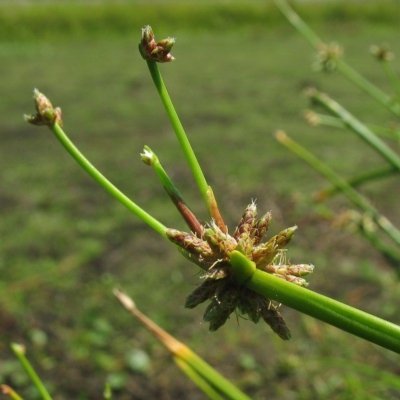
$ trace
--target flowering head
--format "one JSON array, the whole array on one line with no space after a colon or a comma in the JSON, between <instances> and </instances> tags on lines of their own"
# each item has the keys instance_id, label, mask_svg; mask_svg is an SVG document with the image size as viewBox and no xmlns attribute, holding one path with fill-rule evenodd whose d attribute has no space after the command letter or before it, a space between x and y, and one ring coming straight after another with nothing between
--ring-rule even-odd
<instances>
[{"instance_id":1,"label":"flowering head","mask_svg":"<svg viewBox=\"0 0 400 400\"><path fill-rule=\"evenodd\" d=\"M390 52L387 45L375 46L377 45L372 45L370 48L370 53L380 61L390 61L394 59L394 53Z\"/></svg>"},{"instance_id":2,"label":"flowering head","mask_svg":"<svg viewBox=\"0 0 400 400\"><path fill-rule=\"evenodd\" d=\"M249 319L256 323L262 318L284 341L290 338L290 333L279 311L279 305L268 299L237 283L234 279L230 262L230 256L233 251L238 251L255 264L256 268L280 278L303 287L307 286L307 282L303 277L313 272L313 266L306 264L292 264L287 261L284 248L291 240L297 227L295 226L286 229L264 242L263 241L271 220L271 213L267 213L258 219L256 205L253 201L246 209L232 235L222 232L214 221L205 226L202 237L172 229L167 229L167 237L187 254L187 258L203 269L203 283L194 290L188 297L185 304L186 308L193 308L210 299L210 304L206 309L203 320L210 323L209 331L214 331L223 325L234 311L242 315L247 315Z\"/></svg>"},{"instance_id":3,"label":"flowering head","mask_svg":"<svg viewBox=\"0 0 400 400\"><path fill-rule=\"evenodd\" d=\"M52 104L47 97L36 89L34 89L34 98L35 108L38 113L31 115L24 115L25 120L30 123L37 126L46 125L51 126L57 123L62 126L61 112L61 108L54 108Z\"/></svg>"},{"instance_id":4,"label":"flowering head","mask_svg":"<svg viewBox=\"0 0 400 400\"><path fill-rule=\"evenodd\" d=\"M154 34L151 27L148 25L142 29L142 36L141 41L139 44L139 50L143 58L147 60L150 60L162 63L167 62L173 61L175 59L170 53L171 50L175 42L175 38L169 37L158 42L155 41Z\"/></svg>"},{"instance_id":5,"label":"flowering head","mask_svg":"<svg viewBox=\"0 0 400 400\"><path fill-rule=\"evenodd\" d=\"M321 70L323 71L330 72L335 70L339 59L343 56L343 50L341 46L334 42L327 45L323 43L320 44L319 49L317 54L317 58L314 64L314 68L317 70Z\"/></svg>"}]
</instances>

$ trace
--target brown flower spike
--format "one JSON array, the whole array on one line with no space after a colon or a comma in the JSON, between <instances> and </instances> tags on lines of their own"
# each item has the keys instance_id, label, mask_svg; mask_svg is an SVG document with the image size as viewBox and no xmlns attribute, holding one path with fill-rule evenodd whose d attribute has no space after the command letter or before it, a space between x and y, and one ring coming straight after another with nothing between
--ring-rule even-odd
<instances>
[{"instance_id":1,"label":"brown flower spike","mask_svg":"<svg viewBox=\"0 0 400 400\"><path fill-rule=\"evenodd\" d=\"M167 62L173 61L175 59L170 53L171 49L175 42L175 38L169 37L158 42L155 41L154 34L151 27L148 25L142 29L142 37L141 41L139 45L139 50L142 56L146 60L150 60L162 63Z\"/></svg>"},{"instance_id":2,"label":"brown flower spike","mask_svg":"<svg viewBox=\"0 0 400 400\"><path fill-rule=\"evenodd\" d=\"M37 114L31 115L24 115L25 120L30 123L39 126L46 125L50 126L56 123L63 127L61 116L61 108L54 108L52 104L45 95L40 92L36 89L34 89L34 101Z\"/></svg>"},{"instance_id":3,"label":"brown flower spike","mask_svg":"<svg viewBox=\"0 0 400 400\"><path fill-rule=\"evenodd\" d=\"M207 300L211 300L204 314L203 321L210 323L209 330L214 331L221 327L229 317L231 313L235 311L240 315L247 315L249 319L255 323L262 319L284 340L290 339L290 333L279 311L279 305L268 299L235 282L232 275L232 268L230 264L230 253L235 250L239 251L256 264L257 268L280 278L304 287L308 285L303 277L313 272L313 266L306 264L293 265L286 261L284 248L290 241L297 227L293 226L282 231L265 242L262 242L271 220L271 214L267 213L257 220L257 205L253 202L247 207L232 236L223 232L213 221L205 227L201 238L191 234L168 228L167 235L170 241L178 245L189 255L189 259L205 271L202 277L204 281L186 298L185 307L193 308Z\"/></svg>"}]
</instances>

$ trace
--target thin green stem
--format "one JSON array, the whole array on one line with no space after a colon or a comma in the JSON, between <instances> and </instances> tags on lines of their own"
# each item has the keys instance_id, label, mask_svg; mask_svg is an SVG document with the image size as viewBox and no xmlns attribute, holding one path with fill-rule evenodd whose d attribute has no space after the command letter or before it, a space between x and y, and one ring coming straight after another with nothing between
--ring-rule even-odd
<instances>
[{"instance_id":1,"label":"thin green stem","mask_svg":"<svg viewBox=\"0 0 400 400\"><path fill-rule=\"evenodd\" d=\"M336 58L336 69L343 74L348 79L397 116L400 116L400 104L393 102L390 96L389 96L367 80L343 60ZM319 51L323 42L295 12L287 3L285 0L274 0L275 3L288 20L297 30L310 44L315 50Z\"/></svg>"},{"instance_id":2,"label":"thin green stem","mask_svg":"<svg viewBox=\"0 0 400 400\"><path fill-rule=\"evenodd\" d=\"M57 123L49 127L63 146L85 171L98 183L116 199L133 213L157 232L164 237L166 237L165 233L167 228L157 220L133 202L117 188L94 167L83 155L67 136L61 127Z\"/></svg>"},{"instance_id":3,"label":"thin green stem","mask_svg":"<svg viewBox=\"0 0 400 400\"><path fill-rule=\"evenodd\" d=\"M357 134L395 168L400 171L400 157L392 150L367 127L361 121L356 118L337 102L335 101L325 94L313 89L314 90L309 91L310 98L314 101L320 104L333 114L342 120L344 124Z\"/></svg>"},{"instance_id":4,"label":"thin green stem","mask_svg":"<svg viewBox=\"0 0 400 400\"><path fill-rule=\"evenodd\" d=\"M278 278L260 270L256 269L253 274L244 284L248 288L272 300L283 304L359 337L400 354L400 326L394 324L330 298ZM244 265L252 262L242 255L242 257L237 257L231 261L234 273L235 274L242 269L251 267Z\"/></svg>"},{"instance_id":5,"label":"thin green stem","mask_svg":"<svg viewBox=\"0 0 400 400\"><path fill-rule=\"evenodd\" d=\"M172 201L192 232L196 233L198 237L201 237L203 232L203 226L187 205L183 197L166 172L163 167L156 154L147 146L145 146L144 151L141 155L143 162L153 168L171 200Z\"/></svg>"},{"instance_id":6,"label":"thin green stem","mask_svg":"<svg viewBox=\"0 0 400 400\"><path fill-rule=\"evenodd\" d=\"M181 147L183 151L194 177L201 194L210 213L210 206L207 194L208 189L208 185L204 175L189 141L171 100L156 62L147 60L147 64L154 83L162 101Z\"/></svg>"},{"instance_id":7,"label":"thin green stem","mask_svg":"<svg viewBox=\"0 0 400 400\"><path fill-rule=\"evenodd\" d=\"M376 100L394 114L399 117L400 115L400 104L392 101L394 100L391 97L382 91L377 87L367 80L348 64L342 60L338 59L337 62L337 70Z\"/></svg>"},{"instance_id":8,"label":"thin green stem","mask_svg":"<svg viewBox=\"0 0 400 400\"><path fill-rule=\"evenodd\" d=\"M52 399L46 388L36 373L34 369L25 356L25 351L24 347L16 343L12 343L10 347L19 360L26 372L37 389L43 400L52 400Z\"/></svg>"},{"instance_id":9,"label":"thin green stem","mask_svg":"<svg viewBox=\"0 0 400 400\"><path fill-rule=\"evenodd\" d=\"M337 187L355 204L365 212L370 215L380 228L400 246L400 232L387 218L383 216L369 203L367 199L350 186L347 181L338 175L326 164L321 161L307 150L303 147L291 139L283 132L279 131L276 135L278 141L284 145L332 182Z\"/></svg>"},{"instance_id":10,"label":"thin green stem","mask_svg":"<svg viewBox=\"0 0 400 400\"><path fill-rule=\"evenodd\" d=\"M275 4L276 4L283 14L294 27L298 30L314 49L319 50L319 49L323 42L311 29L298 15L288 4L285 0L274 0Z\"/></svg>"},{"instance_id":11,"label":"thin green stem","mask_svg":"<svg viewBox=\"0 0 400 400\"><path fill-rule=\"evenodd\" d=\"M400 98L400 80L399 78L392 67L391 61L387 60L382 60L382 65L386 75L388 79L391 83L398 97Z\"/></svg>"},{"instance_id":12,"label":"thin green stem","mask_svg":"<svg viewBox=\"0 0 400 400\"><path fill-rule=\"evenodd\" d=\"M384 178L394 174L394 173L398 173L397 169L391 166L384 166L355 176L347 180L348 184L353 187L359 186L365 183L373 180L378 179ZM331 187L323 190L319 192L316 196L317 199L325 200L325 199L334 195L340 192L340 190L336 185Z\"/></svg>"},{"instance_id":13,"label":"thin green stem","mask_svg":"<svg viewBox=\"0 0 400 400\"><path fill-rule=\"evenodd\" d=\"M343 129L347 129L347 126L340 118L329 115L322 114L309 110L307 110L304 114L307 121L313 126L317 126L321 125L339 128ZM370 124L365 125L376 134L380 136L395 140L400 140L400 133L398 130Z\"/></svg>"}]
</instances>

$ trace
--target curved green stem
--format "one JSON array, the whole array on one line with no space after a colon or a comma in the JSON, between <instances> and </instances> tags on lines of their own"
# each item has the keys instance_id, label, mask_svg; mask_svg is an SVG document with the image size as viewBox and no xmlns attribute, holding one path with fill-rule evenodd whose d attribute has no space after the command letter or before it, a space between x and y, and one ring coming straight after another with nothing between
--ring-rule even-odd
<instances>
[{"instance_id":1,"label":"curved green stem","mask_svg":"<svg viewBox=\"0 0 400 400\"><path fill-rule=\"evenodd\" d=\"M186 134L174 107L167 90L156 62L147 60L147 64L153 80L172 125L186 158L194 177L198 187L211 215L209 200L207 195L208 185L197 159Z\"/></svg>"},{"instance_id":2,"label":"curved green stem","mask_svg":"<svg viewBox=\"0 0 400 400\"><path fill-rule=\"evenodd\" d=\"M116 199L133 213L157 232L164 237L166 237L165 232L167 228L157 220L133 202L117 188L94 167L83 155L67 136L59 124L55 123L50 128L62 145L86 172Z\"/></svg>"},{"instance_id":3,"label":"curved green stem","mask_svg":"<svg viewBox=\"0 0 400 400\"><path fill-rule=\"evenodd\" d=\"M280 279L260 270L256 269L248 280L243 284L248 288L264 296L269 299L276 301L352 334L400 354L400 326L394 324L330 298ZM251 268L251 261L243 257L237 257L230 260L235 274L242 274L241 270Z\"/></svg>"}]
</instances>

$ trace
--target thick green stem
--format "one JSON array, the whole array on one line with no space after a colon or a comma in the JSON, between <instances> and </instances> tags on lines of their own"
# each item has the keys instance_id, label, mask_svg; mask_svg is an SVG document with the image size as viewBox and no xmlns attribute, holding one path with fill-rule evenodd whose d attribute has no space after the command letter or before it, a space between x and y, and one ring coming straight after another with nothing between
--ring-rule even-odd
<instances>
[{"instance_id":1,"label":"thick green stem","mask_svg":"<svg viewBox=\"0 0 400 400\"><path fill-rule=\"evenodd\" d=\"M394 324L330 298L280 279L257 269L244 284L248 288L272 300L283 304L364 339L400 354L400 326ZM231 259L231 263L235 274L242 274L241 270L252 268L251 261L242 255Z\"/></svg>"},{"instance_id":2,"label":"thick green stem","mask_svg":"<svg viewBox=\"0 0 400 400\"><path fill-rule=\"evenodd\" d=\"M10 347L19 360L26 372L37 389L43 400L53 400L49 393L32 366L28 360L25 356L25 351L24 347L16 343L12 343Z\"/></svg>"},{"instance_id":3,"label":"thick green stem","mask_svg":"<svg viewBox=\"0 0 400 400\"><path fill-rule=\"evenodd\" d=\"M185 361L182 358L174 356L174 360L177 365L185 375L201 389L210 399L215 400L224 400L216 390L210 385L206 379L205 379L199 374Z\"/></svg>"},{"instance_id":4,"label":"thick green stem","mask_svg":"<svg viewBox=\"0 0 400 400\"><path fill-rule=\"evenodd\" d=\"M164 237L166 237L165 233L167 228L157 220L146 212L132 201L118 189L107 179L88 161L67 136L61 127L56 123L49 127L63 146L85 171L97 182L116 199L133 213L157 232Z\"/></svg>"},{"instance_id":5,"label":"thick green stem","mask_svg":"<svg viewBox=\"0 0 400 400\"><path fill-rule=\"evenodd\" d=\"M400 246L400 231L385 217L380 214L365 198L349 185L347 181L338 175L326 164L321 161L307 150L303 147L288 137L282 130L276 133L277 140L284 145L332 182L337 187L355 204L372 217L372 218L381 229L385 232Z\"/></svg>"},{"instance_id":6,"label":"thick green stem","mask_svg":"<svg viewBox=\"0 0 400 400\"><path fill-rule=\"evenodd\" d=\"M186 134L174 107L167 90L156 62L147 60L147 64L154 83L166 110L178 140L184 153L192 172L198 187L203 198L211 215L209 200L207 195L208 185L197 159Z\"/></svg>"}]
</instances>

